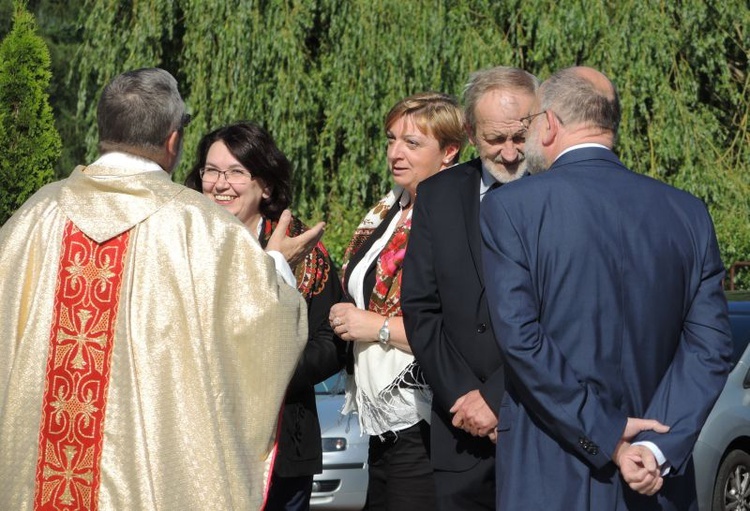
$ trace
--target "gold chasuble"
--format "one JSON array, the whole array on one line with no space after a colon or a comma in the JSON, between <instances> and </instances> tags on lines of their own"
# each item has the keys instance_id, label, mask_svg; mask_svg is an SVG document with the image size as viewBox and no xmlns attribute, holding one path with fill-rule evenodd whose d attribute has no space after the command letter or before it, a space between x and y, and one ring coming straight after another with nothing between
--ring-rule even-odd
<instances>
[{"instance_id":1,"label":"gold chasuble","mask_svg":"<svg viewBox=\"0 0 750 511\"><path fill-rule=\"evenodd\" d=\"M171 182L166 172L91 166L76 169L68 179L43 187L0 230L0 510L257 510L262 506L269 474L278 415L286 388L307 337L305 304L298 292L278 279L272 259L266 255L250 232L230 214L193 191Z\"/></svg>"}]
</instances>

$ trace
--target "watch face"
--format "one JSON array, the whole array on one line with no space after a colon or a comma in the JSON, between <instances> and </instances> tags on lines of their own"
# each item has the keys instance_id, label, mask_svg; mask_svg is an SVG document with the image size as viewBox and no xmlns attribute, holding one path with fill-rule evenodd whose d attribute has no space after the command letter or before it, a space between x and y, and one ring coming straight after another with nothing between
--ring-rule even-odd
<instances>
[{"instance_id":1,"label":"watch face","mask_svg":"<svg viewBox=\"0 0 750 511\"><path fill-rule=\"evenodd\" d=\"M379 341L382 343L387 343L389 339L389 329L386 327L382 327L379 331L378 338L379 336Z\"/></svg>"}]
</instances>

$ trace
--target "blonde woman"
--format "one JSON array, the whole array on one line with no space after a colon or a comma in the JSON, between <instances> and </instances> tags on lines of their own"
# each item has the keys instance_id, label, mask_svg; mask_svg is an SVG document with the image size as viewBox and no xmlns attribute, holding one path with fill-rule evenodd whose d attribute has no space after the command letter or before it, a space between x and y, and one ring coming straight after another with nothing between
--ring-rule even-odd
<instances>
[{"instance_id":1,"label":"blonde woman","mask_svg":"<svg viewBox=\"0 0 750 511\"><path fill-rule=\"evenodd\" d=\"M430 510L435 508L435 489L429 457L429 428L431 393L411 352L404 330L400 304L401 267L408 241L417 186L420 182L457 162L464 139L463 117L456 100L447 94L429 92L415 95L399 101L389 112L384 123L388 142L387 161L395 186L367 215L355 232L345 255L344 290L350 302L332 306L329 320L336 334L345 341L351 342L354 361L353 381L347 390L346 411L357 411L363 433L370 435L368 505L369 510Z\"/></svg>"}]
</instances>

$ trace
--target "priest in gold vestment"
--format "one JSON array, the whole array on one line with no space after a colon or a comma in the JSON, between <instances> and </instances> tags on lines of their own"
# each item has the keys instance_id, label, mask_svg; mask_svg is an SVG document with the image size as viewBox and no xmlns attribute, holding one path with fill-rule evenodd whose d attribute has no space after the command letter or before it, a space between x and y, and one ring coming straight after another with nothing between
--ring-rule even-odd
<instances>
[{"instance_id":1,"label":"priest in gold vestment","mask_svg":"<svg viewBox=\"0 0 750 511\"><path fill-rule=\"evenodd\" d=\"M182 133L187 117L174 78L162 69L144 69L118 75L105 89L98 110L101 158L89 166L76 168L68 179L43 187L0 230L0 510L256 510L263 504L278 415L285 390L307 337L304 299L278 276L273 262L242 223L198 193L171 182L169 174L179 160Z\"/></svg>"}]
</instances>

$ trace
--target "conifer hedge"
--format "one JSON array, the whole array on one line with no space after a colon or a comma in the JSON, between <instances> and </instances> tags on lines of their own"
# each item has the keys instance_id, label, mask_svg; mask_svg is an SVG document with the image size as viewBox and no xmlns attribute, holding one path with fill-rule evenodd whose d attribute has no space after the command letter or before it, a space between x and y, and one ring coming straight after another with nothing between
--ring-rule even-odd
<instances>
[{"instance_id":1,"label":"conifer hedge","mask_svg":"<svg viewBox=\"0 0 750 511\"><path fill-rule=\"evenodd\" d=\"M716 224L725 264L750 259L750 159L748 56L750 52L750 9L746 0L668 2L645 0L556 2L552 0L418 0L141 0L137 2L86 0L83 36L85 40L76 60L80 113L90 129L87 139L90 158L95 151L95 103L102 85L123 70L145 66L163 66L176 76L195 120L186 135L185 156L174 180L180 181L194 158L194 148L201 135L216 126L240 119L253 119L267 126L295 166L295 210L303 219L328 221L325 241L338 259L363 212L389 188L382 118L395 101L408 94L431 89L459 95L470 71L501 64L523 67L543 79L558 68L584 63L602 70L618 85L623 103L623 117L617 151L630 168L692 192L707 202Z\"/></svg>"},{"instance_id":2,"label":"conifer hedge","mask_svg":"<svg viewBox=\"0 0 750 511\"><path fill-rule=\"evenodd\" d=\"M4 223L20 205L42 186L54 179L54 165L60 155L61 143L59 135L56 130L47 92L51 76L49 54L46 46L37 32L35 19L25 8L21 2L15 2L12 28L0 44L0 182L2 186L0 196L0 226Z\"/></svg>"}]
</instances>

